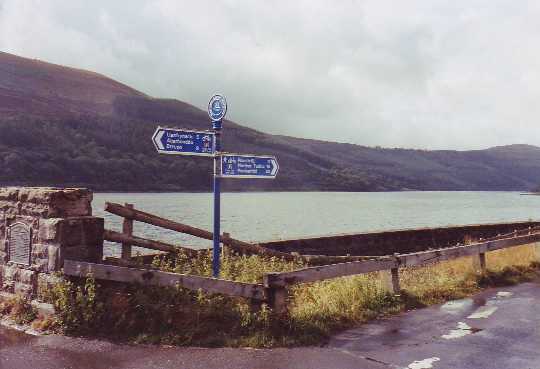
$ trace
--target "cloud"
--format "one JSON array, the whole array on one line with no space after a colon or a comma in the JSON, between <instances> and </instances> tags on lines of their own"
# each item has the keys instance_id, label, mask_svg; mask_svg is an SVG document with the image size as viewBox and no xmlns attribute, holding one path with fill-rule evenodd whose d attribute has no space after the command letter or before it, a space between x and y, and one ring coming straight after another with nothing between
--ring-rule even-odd
<instances>
[{"instance_id":1,"label":"cloud","mask_svg":"<svg viewBox=\"0 0 540 369\"><path fill-rule=\"evenodd\" d=\"M537 121L540 116L540 50L537 45L540 34L538 3L533 1L512 2L500 0L425 1L415 0L404 2L376 0L310 1L192 1L160 0L152 1L64 0L0 0L0 49L24 56L97 71L154 96L178 98L203 108L214 91L226 94L230 105L229 119L266 132L375 146L467 149L514 143L540 144L540 129Z\"/></svg>"}]
</instances>

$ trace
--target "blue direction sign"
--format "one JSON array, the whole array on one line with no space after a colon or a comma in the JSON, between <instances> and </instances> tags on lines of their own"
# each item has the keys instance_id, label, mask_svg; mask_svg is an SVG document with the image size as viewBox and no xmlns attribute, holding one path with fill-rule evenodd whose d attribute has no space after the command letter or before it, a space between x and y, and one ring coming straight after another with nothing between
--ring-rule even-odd
<instances>
[{"instance_id":1,"label":"blue direction sign","mask_svg":"<svg viewBox=\"0 0 540 369\"><path fill-rule=\"evenodd\" d=\"M279 166L275 157L269 156L243 155L237 154L221 154L221 177L234 178L261 178L274 179L276 176L279 169Z\"/></svg>"},{"instance_id":2,"label":"blue direction sign","mask_svg":"<svg viewBox=\"0 0 540 369\"><path fill-rule=\"evenodd\" d=\"M180 129L158 127L153 135L152 140L157 150L161 154L185 155L198 156L213 156L215 151L215 136L213 132L201 131L195 131Z\"/></svg>"}]
</instances>

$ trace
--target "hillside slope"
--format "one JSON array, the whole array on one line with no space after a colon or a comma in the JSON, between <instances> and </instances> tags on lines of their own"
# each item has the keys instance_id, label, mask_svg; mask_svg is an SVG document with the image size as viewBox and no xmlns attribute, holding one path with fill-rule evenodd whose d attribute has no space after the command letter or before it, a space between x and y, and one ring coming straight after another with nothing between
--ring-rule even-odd
<instances>
[{"instance_id":1,"label":"hillside slope","mask_svg":"<svg viewBox=\"0 0 540 369\"><path fill-rule=\"evenodd\" d=\"M169 157L156 154L150 139L157 124L207 130L210 124L206 112L186 103L170 99L155 99L99 74L0 53L0 185L31 185L86 186L99 190L206 191L211 187L211 160L207 158ZM277 155L281 171L275 181L247 180L228 180L224 188L231 190L323 190L346 191L430 190L527 190L540 184L540 148L526 145L514 145L474 151L436 151L375 148L265 134L226 120L224 132L224 150Z\"/></svg>"}]
</instances>

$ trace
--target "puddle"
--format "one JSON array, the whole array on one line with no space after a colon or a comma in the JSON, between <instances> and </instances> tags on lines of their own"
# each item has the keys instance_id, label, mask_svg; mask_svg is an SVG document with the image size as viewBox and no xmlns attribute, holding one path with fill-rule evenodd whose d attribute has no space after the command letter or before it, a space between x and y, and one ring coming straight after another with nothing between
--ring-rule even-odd
<instances>
[{"instance_id":1,"label":"puddle","mask_svg":"<svg viewBox=\"0 0 540 369\"><path fill-rule=\"evenodd\" d=\"M468 309L473 306L473 300L471 299L465 299L461 300L449 301L441 306L441 310L442 310L450 314L458 314L463 311Z\"/></svg>"},{"instance_id":2,"label":"puddle","mask_svg":"<svg viewBox=\"0 0 540 369\"><path fill-rule=\"evenodd\" d=\"M468 319L483 319L487 318L493 314L498 308L499 307L493 306L484 306L479 308L474 312L474 313L468 316Z\"/></svg>"},{"instance_id":3,"label":"puddle","mask_svg":"<svg viewBox=\"0 0 540 369\"><path fill-rule=\"evenodd\" d=\"M436 362L440 361L440 358L436 357L431 357L433 358L428 358L423 360L417 361L412 362L414 363L409 364L407 368L410 369L428 369L433 368L433 364Z\"/></svg>"},{"instance_id":4,"label":"puddle","mask_svg":"<svg viewBox=\"0 0 540 369\"><path fill-rule=\"evenodd\" d=\"M455 339L479 332L481 329L471 327L467 323L461 322L459 322L456 329L452 330L447 334L441 336L442 338L447 339Z\"/></svg>"}]
</instances>

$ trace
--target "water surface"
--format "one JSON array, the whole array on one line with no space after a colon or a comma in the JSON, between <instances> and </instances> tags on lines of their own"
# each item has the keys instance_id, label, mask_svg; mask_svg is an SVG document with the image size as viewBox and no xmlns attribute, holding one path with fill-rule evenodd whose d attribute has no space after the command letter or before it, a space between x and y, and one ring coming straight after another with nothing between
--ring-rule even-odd
<instances>
[{"instance_id":1,"label":"water surface","mask_svg":"<svg viewBox=\"0 0 540 369\"><path fill-rule=\"evenodd\" d=\"M261 192L257 193L226 193L222 195L222 232L229 232L233 237L248 241L297 238L321 235L410 228L535 220L540 219L540 196L523 196L515 192L396 192L374 193L302 192ZM93 206L95 215L105 217L107 229L121 230L121 218L103 211L105 201L134 204L138 209L208 230L212 230L212 195L208 193L99 193L94 196ZM148 238L195 247L211 247L211 242L136 222L134 234Z\"/></svg>"}]
</instances>

